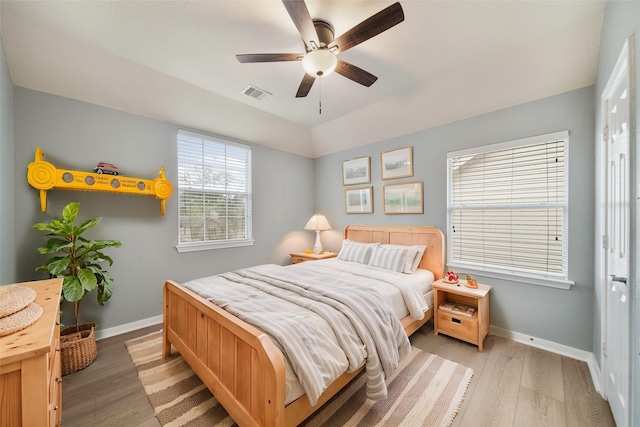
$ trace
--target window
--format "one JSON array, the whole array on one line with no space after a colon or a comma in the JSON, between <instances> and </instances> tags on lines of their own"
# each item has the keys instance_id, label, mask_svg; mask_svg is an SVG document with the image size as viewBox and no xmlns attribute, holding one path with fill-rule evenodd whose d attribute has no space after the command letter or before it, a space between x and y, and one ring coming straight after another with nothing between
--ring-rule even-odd
<instances>
[{"instance_id":1,"label":"window","mask_svg":"<svg viewBox=\"0 0 640 427\"><path fill-rule=\"evenodd\" d=\"M251 185L251 150L249 146L222 139L179 130L178 135L179 242L178 251L186 251L249 245L253 244L252 236L251 205L252 200Z\"/></svg>"},{"instance_id":2,"label":"window","mask_svg":"<svg viewBox=\"0 0 640 427\"><path fill-rule=\"evenodd\" d=\"M567 275L567 210L567 174L565 161L568 148L568 131L535 137L456 152L448 153L448 265L493 277L501 277L533 283L568 288L570 284Z\"/></svg>"}]
</instances>

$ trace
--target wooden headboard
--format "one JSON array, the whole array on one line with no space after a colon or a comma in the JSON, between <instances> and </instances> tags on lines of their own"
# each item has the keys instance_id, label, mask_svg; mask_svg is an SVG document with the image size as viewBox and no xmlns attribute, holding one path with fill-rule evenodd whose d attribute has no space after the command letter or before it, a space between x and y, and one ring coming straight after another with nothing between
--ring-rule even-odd
<instances>
[{"instance_id":1,"label":"wooden headboard","mask_svg":"<svg viewBox=\"0 0 640 427\"><path fill-rule=\"evenodd\" d=\"M443 233L438 228L431 226L372 226L350 225L344 228L344 238L355 241L366 243L376 243L406 245L425 245L427 248L419 265L419 268L431 271L434 275L436 280L443 278L445 269L445 248Z\"/></svg>"}]
</instances>

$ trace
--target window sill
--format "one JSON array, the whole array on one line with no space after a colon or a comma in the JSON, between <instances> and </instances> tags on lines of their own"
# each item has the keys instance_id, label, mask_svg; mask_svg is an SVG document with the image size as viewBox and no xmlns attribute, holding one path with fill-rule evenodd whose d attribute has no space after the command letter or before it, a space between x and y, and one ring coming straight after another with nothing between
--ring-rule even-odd
<instances>
[{"instance_id":1,"label":"window sill","mask_svg":"<svg viewBox=\"0 0 640 427\"><path fill-rule=\"evenodd\" d=\"M185 244L177 245L176 249L179 253L209 250L232 248L239 247L252 246L255 241L253 240L238 240L212 243L214 242Z\"/></svg>"},{"instance_id":2,"label":"window sill","mask_svg":"<svg viewBox=\"0 0 640 427\"><path fill-rule=\"evenodd\" d=\"M447 269L461 270L465 273L486 277L506 280L516 282L524 283L532 285L548 287L558 289L569 290L576 282L560 278L548 277L540 277L532 276L517 272L511 272L491 270L462 264L452 263L447 263Z\"/></svg>"}]
</instances>

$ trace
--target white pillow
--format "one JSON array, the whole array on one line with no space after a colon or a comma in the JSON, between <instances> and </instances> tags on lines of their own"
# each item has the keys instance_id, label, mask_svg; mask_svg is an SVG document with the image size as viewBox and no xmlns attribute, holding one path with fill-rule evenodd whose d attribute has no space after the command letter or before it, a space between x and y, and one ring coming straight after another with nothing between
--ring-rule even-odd
<instances>
[{"instance_id":1,"label":"white pillow","mask_svg":"<svg viewBox=\"0 0 640 427\"><path fill-rule=\"evenodd\" d=\"M372 249L368 264L372 266L384 268L388 270L394 271L399 273L403 271L406 257L407 255L407 249L401 246L393 247L380 245Z\"/></svg>"},{"instance_id":2,"label":"white pillow","mask_svg":"<svg viewBox=\"0 0 640 427\"><path fill-rule=\"evenodd\" d=\"M416 271L424 253L427 247L423 245L417 245L409 246L389 244L380 245L384 247L401 248L406 249L406 255L402 272L404 273L411 274Z\"/></svg>"},{"instance_id":3,"label":"white pillow","mask_svg":"<svg viewBox=\"0 0 640 427\"><path fill-rule=\"evenodd\" d=\"M337 258L341 260L360 263L363 264L368 264L372 248L380 245L377 243L366 243L356 242L346 239L345 239Z\"/></svg>"},{"instance_id":4,"label":"white pillow","mask_svg":"<svg viewBox=\"0 0 640 427\"><path fill-rule=\"evenodd\" d=\"M424 245L415 245L410 247L411 248L415 248L417 252L413 261L411 269L411 273L414 273L418 268L424 254L426 250L426 246Z\"/></svg>"}]
</instances>

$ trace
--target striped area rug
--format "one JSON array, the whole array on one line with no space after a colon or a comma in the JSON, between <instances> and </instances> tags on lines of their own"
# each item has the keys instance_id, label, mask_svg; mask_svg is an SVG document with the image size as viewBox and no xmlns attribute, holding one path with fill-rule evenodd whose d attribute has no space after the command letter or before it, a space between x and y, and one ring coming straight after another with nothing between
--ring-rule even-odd
<instances>
[{"instance_id":1,"label":"striped area rug","mask_svg":"<svg viewBox=\"0 0 640 427\"><path fill-rule=\"evenodd\" d=\"M471 369L429 353L413 348L411 354L403 359L399 368L388 380L389 398L382 401L373 401L366 399L363 374L359 376L301 425L308 427L361 426L411 427L420 426L431 427L451 425L461 405L473 373ZM157 418L163 427L194 426L212 426L219 427L236 425L179 354L173 353L171 357L163 359L161 355L162 332L155 333L129 341L126 345Z\"/></svg>"}]
</instances>

